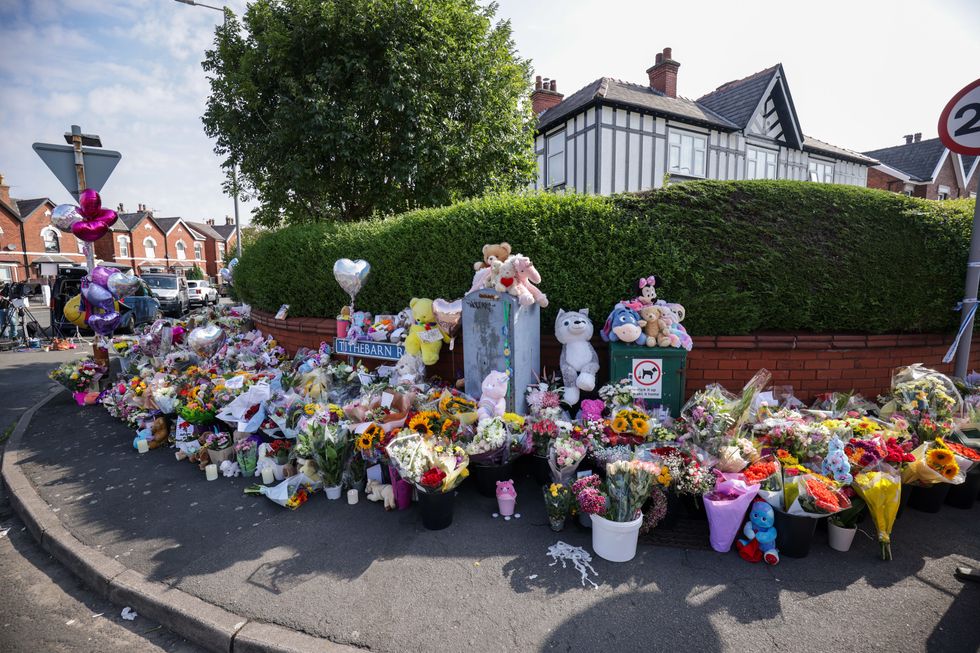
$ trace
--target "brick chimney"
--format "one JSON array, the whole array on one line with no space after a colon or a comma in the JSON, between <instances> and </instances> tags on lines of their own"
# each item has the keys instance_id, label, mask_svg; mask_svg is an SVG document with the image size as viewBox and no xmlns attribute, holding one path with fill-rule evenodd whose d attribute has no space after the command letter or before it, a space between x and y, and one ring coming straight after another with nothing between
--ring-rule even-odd
<instances>
[{"instance_id":1,"label":"brick chimney","mask_svg":"<svg viewBox=\"0 0 980 653\"><path fill-rule=\"evenodd\" d=\"M556 80L543 79L539 74L536 78L534 90L531 95L533 112L537 115L548 109L557 105L562 101L564 96L557 92L557 84Z\"/></svg>"},{"instance_id":2,"label":"brick chimney","mask_svg":"<svg viewBox=\"0 0 980 653\"><path fill-rule=\"evenodd\" d=\"M206 222L206 224L210 226L214 226L215 224L215 220L213 219L207 219Z\"/></svg>"},{"instance_id":3,"label":"brick chimney","mask_svg":"<svg viewBox=\"0 0 980 653\"><path fill-rule=\"evenodd\" d=\"M117 213L125 213L125 210L124 205L121 201L118 205L117 210L116 208Z\"/></svg>"},{"instance_id":4,"label":"brick chimney","mask_svg":"<svg viewBox=\"0 0 980 653\"><path fill-rule=\"evenodd\" d=\"M234 225L234 221L232 217L230 215L226 215L225 218L225 224L228 225Z\"/></svg>"},{"instance_id":5,"label":"brick chimney","mask_svg":"<svg viewBox=\"0 0 980 653\"><path fill-rule=\"evenodd\" d=\"M10 196L9 192L10 186L5 184L3 175L0 173L0 201L8 205L10 204Z\"/></svg>"},{"instance_id":6,"label":"brick chimney","mask_svg":"<svg viewBox=\"0 0 980 653\"><path fill-rule=\"evenodd\" d=\"M680 63L671 58L672 50L668 47L656 55L655 64L645 72L648 74L650 87L670 97L677 97L677 75Z\"/></svg>"},{"instance_id":7,"label":"brick chimney","mask_svg":"<svg viewBox=\"0 0 980 653\"><path fill-rule=\"evenodd\" d=\"M903 136L905 140L905 144L911 144L913 141L914 135L912 134L908 134Z\"/></svg>"},{"instance_id":8,"label":"brick chimney","mask_svg":"<svg viewBox=\"0 0 980 653\"><path fill-rule=\"evenodd\" d=\"M922 133L915 133L913 142L918 143L921 141Z\"/></svg>"}]
</instances>

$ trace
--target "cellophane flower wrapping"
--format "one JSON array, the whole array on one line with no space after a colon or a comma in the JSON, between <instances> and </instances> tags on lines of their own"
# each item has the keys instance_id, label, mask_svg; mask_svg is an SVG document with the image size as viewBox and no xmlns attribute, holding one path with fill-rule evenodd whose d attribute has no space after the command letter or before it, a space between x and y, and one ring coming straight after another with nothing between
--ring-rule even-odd
<instances>
[{"instance_id":1,"label":"cellophane flower wrapping","mask_svg":"<svg viewBox=\"0 0 980 653\"><path fill-rule=\"evenodd\" d=\"M246 489L245 494L262 494L278 505L294 510L307 501L310 495L322 487L322 483L309 478L303 472L289 477L277 484L270 486L256 485Z\"/></svg>"},{"instance_id":2,"label":"cellophane flower wrapping","mask_svg":"<svg viewBox=\"0 0 980 653\"><path fill-rule=\"evenodd\" d=\"M307 420L301 433L304 441L312 449L313 457L324 485L328 487L334 487L341 484L346 458L351 448L348 436L349 424L345 422L334 422L328 409L319 409Z\"/></svg>"},{"instance_id":3,"label":"cellophane flower wrapping","mask_svg":"<svg viewBox=\"0 0 980 653\"><path fill-rule=\"evenodd\" d=\"M900 506L902 480L898 471L884 463L879 463L855 474L852 486L865 502L875 524L881 549L882 560L892 560L890 535Z\"/></svg>"},{"instance_id":4,"label":"cellophane flower wrapping","mask_svg":"<svg viewBox=\"0 0 980 653\"><path fill-rule=\"evenodd\" d=\"M744 474L719 474L713 491L704 495L703 501L709 525L709 541L715 551L724 553L729 551L736 535L741 527L748 507L759 491L761 485L747 482Z\"/></svg>"},{"instance_id":5,"label":"cellophane flower wrapping","mask_svg":"<svg viewBox=\"0 0 980 653\"><path fill-rule=\"evenodd\" d=\"M509 459L511 438L507 424L501 416L479 420L472 438L464 444L464 448L471 462L478 464L503 464Z\"/></svg>"},{"instance_id":6,"label":"cellophane flower wrapping","mask_svg":"<svg viewBox=\"0 0 980 653\"><path fill-rule=\"evenodd\" d=\"M968 468L970 462L956 456L953 451L946 447L942 438L929 442L924 442L911 453L915 459L902 470L902 483L924 486L929 486L939 483L962 484L965 480L965 471L960 465L960 460L966 463Z\"/></svg>"},{"instance_id":7,"label":"cellophane flower wrapping","mask_svg":"<svg viewBox=\"0 0 980 653\"><path fill-rule=\"evenodd\" d=\"M548 460L552 475L552 480L561 484L568 484L572 479L581 462L587 453L585 444L571 437L572 424L565 422L560 422L558 436L552 441L548 451Z\"/></svg>"},{"instance_id":8,"label":"cellophane flower wrapping","mask_svg":"<svg viewBox=\"0 0 980 653\"><path fill-rule=\"evenodd\" d=\"M944 374L918 364L897 369L892 377L891 400L881 410L881 414L886 417L896 413L903 415L920 440L932 440L950 433L953 426L952 419L961 412L962 398L953 381Z\"/></svg>"},{"instance_id":9,"label":"cellophane flower wrapping","mask_svg":"<svg viewBox=\"0 0 980 653\"><path fill-rule=\"evenodd\" d=\"M234 399L216 414L216 418L224 421L239 431L253 433L258 430L265 418L264 404L271 397L271 390L268 382L262 381L251 386ZM256 410L252 409L257 406Z\"/></svg>"},{"instance_id":10,"label":"cellophane flower wrapping","mask_svg":"<svg viewBox=\"0 0 980 653\"><path fill-rule=\"evenodd\" d=\"M798 495L786 511L789 514L814 518L823 518L851 507L850 501L837 485L832 481L815 474L803 474L792 479Z\"/></svg>"},{"instance_id":11,"label":"cellophane flower wrapping","mask_svg":"<svg viewBox=\"0 0 980 653\"><path fill-rule=\"evenodd\" d=\"M406 429L388 443L386 448L390 461L404 479L414 484L419 491L444 493L455 489L468 475L469 458L461 447L438 437L426 438L420 434ZM423 481L436 475L441 476L441 483L436 487L427 486Z\"/></svg>"}]
</instances>

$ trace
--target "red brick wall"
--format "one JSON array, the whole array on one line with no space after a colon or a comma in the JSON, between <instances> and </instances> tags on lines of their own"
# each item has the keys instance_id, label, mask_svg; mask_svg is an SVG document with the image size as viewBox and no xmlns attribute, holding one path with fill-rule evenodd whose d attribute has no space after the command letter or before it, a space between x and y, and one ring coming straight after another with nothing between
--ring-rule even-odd
<instances>
[{"instance_id":1,"label":"red brick wall","mask_svg":"<svg viewBox=\"0 0 980 653\"><path fill-rule=\"evenodd\" d=\"M4 208L0 206L0 228L4 232L0 236L0 263L12 263L16 266L3 266L11 271L11 279L17 281L24 281L27 277L27 271L25 265L25 258L23 254L15 254L7 249L7 245L13 245L13 251L19 252L23 251L21 239L21 221L12 215Z\"/></svg>"},{"instance_id":2,"label":"red brick wall","mask_svg":"<svg viewBox=\"0 0 980 653\"><path fill-rule=\"evenodd\" d=\"M155 254L155 258L159 261L158 265L162 266L165 265L165 258L166 236L152 220L144 217L135 227L130 234L131 240L131 256L136 259L134 262L136 266L145 265L146 252L143 242L148 236L152 238L156 241Z\"/></svg>"},{"instance_id":3,"label":"red brick wall","mask_svg":"<svg viewBox=\"0 0 980 653\"><path fill-rule=\"evenodd\" d=\"M950 153L946 160L942 166L933 183L927 186L926 197L933 200L938 199L939 187L941 185L946 186L950 189L949 198L954 199L962 197L969 197L969 191L963 188L959 185L954 165L958 165L954 154Z\"/></svg>"},{"instance_id":4,"label":"red brick wall","mask_svg":"<svg viewBox=\"0 0 980 653\"><path fill-rule=\"evenodd\" d=\"M867 176L867 187L899 193L904 193L904 182L882 171L872 167L868 169Z\"/></svg>"},{"instance_id":5,"label":"red brick wall","mask_svg":"<svg viewBox=\"0 0 980 653\"><path fill-rule=\"evenodd\" d=\"M688 356L686 395L711 383L719 383L732 390L737 390L762 367L771 371L774 384L792 385L797 396L807 401L824 392L854 390L871 399L889 388L892 371L897 367L919 362L948 373L952 373L952 365L940 363L953 336L937 334L865 335L765 334L761 335L695 338L695 348ZM336 320L320 318L293 318L275 321L271 314L253 309L253 319L257 328L274 336L291 354L301 347L317 348L322 341L332 343L336 333ZM542 334L541 362L544 368L557 371L561 345L549 334ZM453 378L452 358L445 347L439 362L429 370L445 378ZM607 346L595 338L594 345L602 362L598 382L605 383L609 372ZM980 369L980 333L971 348L971 369ZM456 372L462 371L462 338L456 338Z\"/></svg>"},{"instance_id":6,"label":"red brick wall","mask_svg":"<svg viewBox=\"0 0 980 653\"><path fill-rule=\"evenodd\" d=\"M34 261L45 255L45 248L42 235L42 231L51 226L49 216L45 215L46 211L53 209L53 205L46 203L37 207L30 215L25 217L23 221L24 237L28 254L29 265L33 268ZM72 234L56 230L58 234L60 250L57 254L67 258L77 265L85 262L85 255L79 252L79 244L83 242ZM31 278L38 276L35 268L30 271Z\"/></svg>"}]
</instances>

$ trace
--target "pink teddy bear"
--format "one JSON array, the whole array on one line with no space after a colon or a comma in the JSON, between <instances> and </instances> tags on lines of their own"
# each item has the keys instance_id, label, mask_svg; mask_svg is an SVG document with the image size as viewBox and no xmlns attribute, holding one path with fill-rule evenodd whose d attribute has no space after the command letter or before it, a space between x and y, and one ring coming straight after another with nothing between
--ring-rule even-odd
<instances>
[{"instance_id":1,"label":"pink teddy bear","mask_svg":"<svg viewBox=\"0 0 980 653\"><path fill-rule=\"evenodd\" d=\"M515 512L517 494L513 484L513 480L507 480L505 481L496 481L496 495L499 514L504 517L505 521L509 521Z\"/></svg>"}]
</instances>

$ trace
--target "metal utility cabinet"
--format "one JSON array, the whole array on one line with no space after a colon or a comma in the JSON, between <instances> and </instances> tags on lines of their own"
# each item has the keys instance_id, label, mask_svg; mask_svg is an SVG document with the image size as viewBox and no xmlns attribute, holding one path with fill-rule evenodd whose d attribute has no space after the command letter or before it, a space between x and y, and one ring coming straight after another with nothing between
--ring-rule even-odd
<instances>
[{"instance_id":1,"label":"metal utility cabinet","mask_svg":"<svg viewBox=\"0 0 980 653\"><path fill-rule=\"evenodd\" d=\"M687 351L682 348L647 347L614 342L609 344L610 364L610 382L614 383L626 378L630 379L638 397L644 399L648 408L662 406L669 409L672 417L678 417L683 404L686 375L686 365Z\"/></svg>"}]
</instances>

